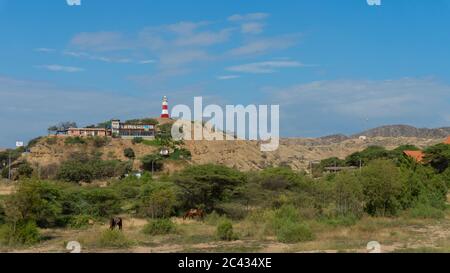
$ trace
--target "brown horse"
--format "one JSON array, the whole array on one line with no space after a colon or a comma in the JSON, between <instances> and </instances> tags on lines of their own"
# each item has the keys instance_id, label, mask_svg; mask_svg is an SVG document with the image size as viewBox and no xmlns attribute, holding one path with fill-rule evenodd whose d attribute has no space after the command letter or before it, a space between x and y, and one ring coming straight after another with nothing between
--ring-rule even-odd
<instances>
[{"instance_id":1,"label":"brown horse","mask_svg":"<svg viewBox=\"0 0 450 273\"><path fill-rule=\"evenodd\" d=\"M116 227L120 230L124 229L123 228L123 219L119 217L115 217L110 220L110 229L112 230L116 229Z\"/></svg>"},{"instance_id":2,"label":"brown horse","mask_svg":"<svg viewBox=\"0 0 450 273\"><path fill-rule=\"evenodd\" d=\"M197 217L203 220L205 216L205 212L203 210L199 209L191 209L184 215L183 219L186 220L187 218L194 219L196 217Z\"/></svg>"}]
</instances>

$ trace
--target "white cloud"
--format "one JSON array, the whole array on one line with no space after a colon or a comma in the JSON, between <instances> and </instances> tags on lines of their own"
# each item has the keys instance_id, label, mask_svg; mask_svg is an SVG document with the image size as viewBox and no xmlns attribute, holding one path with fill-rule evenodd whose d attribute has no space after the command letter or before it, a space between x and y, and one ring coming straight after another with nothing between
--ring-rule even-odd
<instances>
[{"instance_id":1,"label":"white cloud","mask_svg":"<svg viewBox=\"0 0 450 273\"><path fill-rule=\"evenodd\" d=\"M35 52L46 53L50 53L55 51L55 49L49 48L38 48L34 49Z\"/></svg>"},{"instance_id":2,"label":"white cloud","mask_svg":"<svg viewBox=\"0 0 450 273\"><path fill-rule=\"evenodd\" d=\"M71 73L82 72L85 70L82 68L69 66L65 66L53 64L54 65L44 65L36 66L39 68L44 69L55 72L64 72Z\"/></svg>"},{"instance_id":3,"label":"white cloud","mask_svg":"<svg viewBox=\"0 0 450 273\"><path fill-rule=\"evenodd\" d=\"M277 69L284 68L292 68L301 67L305 65L295 61L267 61L265 62L259 62L240 65L227 68L228 71L245 73L260 74L269 73L273 73L277 71Z\"/></svg>"},{"instance_id":4,"label":"white cloud","mask_svg":"<svg viewBox=\"0 0 450 273\"><path fill-rule=\"evenodd\" d=\"M270 15L266 13L251 13L247 14L243 14L245 15L240 14L236 14L229 17L228 20L233 22L246 21L250 21L263 20L269 17Z\"/></svg>"},{"instance_id":5,"label":"white cloud","mask_svg":"<svg viewBox=\"0 0 450 273\"><path fill-rule=\"evenodd\" d=\"M64 51L63 54L64 55L72 57L90 60L103 62L110 63L127 63L148 64L156 62L153 60L144 60L138 61L130 58L116 57L108 57L90 54L85 52L68 51Z\"/></svg>"},{"instance_id":6,"label":"white cloud","mask_svg":"<svg viewBox=\"0 0 450 273\"><path fill-rule=\"evenodd\" d=\"M450 86L441 83L432 79L404 78L403 79L378 81L358 80L320 81L297 85L284 89L275 89L271 91L282 104L293 109L298 109L300 105L309 105L306 107L318 109L325 111L331 116L363 117L372 118L397 118L402 117L408 119L414 119L421 120L427 117L433 117L436 121L445 119L449 114Z\"/></svg>"},{"instance_id":7,"label":"white cloud","mask_svg":"<svg viewBox=\"0 0 450 273\"><path fill-rule=\"evenodd\" d=\"M71 45L82 49L98 51L108 51L128 49L133 46L125 39L122 33L118 32L86 32L77 34L73 37L70 43Z\"/></svg>"},{"instance_id":8,"label":"white cloud","mask_svg":"<svg viewBox=\"0 0 450 273\"><path fill-rule=\"evenodd\" d=\"M263 23L253 22L249 22L251 23L246 23L242 24L241 29L242 33L247 34L258 34L262 33L264 28L264 24Z\"/></svg>"},{"instance_id":9,"label":"white cloud","mask_svg":"<svg viewBox=\"0 0 450 273\"><path fill-rule=\"evenodd\" d=\"M240 76L238 75L224 75L222 76L218 76L217 79L220 80L230 80L240 78Z\"/></svg>"},{"instance_id":10,"label":"white cloud","mask_svg":"<svg viewBox=\"0 0 450 273\"><path fill-rule=\"evenodd\" d=\"M263 39L259 39L251 41L239 47L233 49L228 52L228 54L233 56L254 55L261 54L269 52L269 51L286 49L296 44L298 39L299 35L285 35L283 36Z\"/></svg>"},{"instance_id":11,"label":"white cloud","mask_svg":"<svg viewBox=\"0 0 450 273\"><path fill-rule=\"evenodd\" d=\"M143 60L138 62L141 64L151 64L157 62L154 60Z\"/></svg>"},{"instance_id":12,"label":"white cloud","mask_svg":"<svg viewBox=\"0 0 450 273\"><path fill-rule=\"evenodd\" d=\"M232 29L224 29L218 32L209 32L209 31L197 33L192 33L189 35L183 36L179 38L175 41L175 45L180 47L189 46L200 46L204 47L225 42L229 39L230 35L231 35Z\"/></svg>"}]
</instances>

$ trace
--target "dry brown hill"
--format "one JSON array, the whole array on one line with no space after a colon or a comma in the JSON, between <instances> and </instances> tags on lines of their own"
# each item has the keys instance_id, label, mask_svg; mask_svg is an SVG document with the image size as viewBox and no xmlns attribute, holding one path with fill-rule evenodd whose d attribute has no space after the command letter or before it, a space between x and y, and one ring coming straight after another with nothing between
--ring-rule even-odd
<instances>
[{"instance_id":1,"label":"dry brown hill","mask_svg":"<svg viewBox=\"0 0 450 273\"><path fill-rule=\"evenodd\" d=\"M353 153L374 145L382 146L388 149L393 149L401 145L408 144L424 147L439 143L443 139L432 139L409 137L376 137L365 140L351 139L338 140L325 138L319 139L282 139L278 150L274 152L261 152L259 142L237 140L233 141L186 141L185 146L192 154L191 164L205 164L210 163L227 165L244 171L261 169L270 166L276 166L287 165L296 170L306 170L311 162L335 156L340 158L344 158ZM101 153L102 159L115 159L126 160L123 154L125 148L133 147L137 158L159 151L156 147L139 144L133 145L130 140L114 139L105 147L97 148L92 145L66 145L63 138L58 139L57 144L48 144L44 137L31 150L26 159L35 166L47 166L52 164L56 165L67 159L75 152L90 153L88 154ZM169 171L178 170L179 166L168 165ZM135 167L139 168L139 161L135 160Z\"/></svg>"}]
</instances>

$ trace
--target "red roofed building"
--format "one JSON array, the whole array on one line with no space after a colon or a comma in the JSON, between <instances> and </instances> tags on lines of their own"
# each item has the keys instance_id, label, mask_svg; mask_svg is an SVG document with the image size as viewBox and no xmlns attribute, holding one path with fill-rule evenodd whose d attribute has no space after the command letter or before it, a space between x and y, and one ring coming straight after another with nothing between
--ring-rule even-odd
<instances>
[{"instance_id":1,"label":"red roofed building","mask_svg":"<svg viewBox=\"0 0 450 273\"><path fill-rule=\"evenodd\" d=\"M445 144L449 144L450 146L450 135L444 143Z\"/></svg>"},{"instance_id":2,"label":"red roofed building","mask_svg":"<svg viewBox=\"0 0 450 273\"><path fill-rule=\"evenodd\" d=\"M409 157L414 159L415 161L419 163L423 162L425 155L422 151L404 151L404 154Z\"/></svg>"}]
</instances>

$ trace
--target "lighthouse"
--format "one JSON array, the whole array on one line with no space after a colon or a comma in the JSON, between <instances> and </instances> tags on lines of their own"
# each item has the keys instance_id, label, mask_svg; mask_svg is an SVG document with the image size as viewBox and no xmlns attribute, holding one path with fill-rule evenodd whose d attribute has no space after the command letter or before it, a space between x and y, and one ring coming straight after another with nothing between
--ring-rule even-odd
<instances>
[{"instance_id":1,"label":"lighthouse","mask_svg":"<svg viewBox=\"0 0 450 273\"><path fill-rule=\"evenodd\" d=\"M169 119L170 117L168 107L168 99L165 95L163 98L162 107L162 111L161 118L165 119Z\"/></svg>"}]
</instances>

